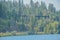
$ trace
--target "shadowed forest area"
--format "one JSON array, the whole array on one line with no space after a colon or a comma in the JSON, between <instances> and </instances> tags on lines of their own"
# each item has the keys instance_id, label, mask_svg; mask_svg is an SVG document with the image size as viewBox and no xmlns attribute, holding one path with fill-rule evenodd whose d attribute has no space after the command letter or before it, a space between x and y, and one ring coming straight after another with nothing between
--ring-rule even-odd
<instances>
[{"instance_id":1,"label":"shadowed forest area","mask_svg":"<svg viewBox=\"0 0 60 40\"><path fill-rule=\"evenodd\" d=\"M0 3L0 36L10 36L15 35L13 36L18 35L31 35L44 34L60 34L60 10L57 11L53 4L50 3L47 9L45 2L41 1L41 4L38 3L40 2L35 2L34 4L33 0L30 1L30 5L26 4L25 6L23 0L19 0L18 2L16 1L8 1L10 0L6 1L5 0L3 1L1 0Z\"/></svg>"}]
</instances>

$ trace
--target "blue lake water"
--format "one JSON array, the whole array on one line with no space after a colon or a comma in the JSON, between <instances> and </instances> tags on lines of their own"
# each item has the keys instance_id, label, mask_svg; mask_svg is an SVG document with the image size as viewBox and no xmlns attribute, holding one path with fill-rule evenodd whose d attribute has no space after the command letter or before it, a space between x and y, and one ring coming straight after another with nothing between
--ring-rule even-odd
<instances>
[{"instance_id":1,"label":"blue lake water","mask_svg":"<svg viewBox=\"0 0 60 40\"><path fill-rule=\"evenodd\" d=\"M0 40L60 40L60 35L30 35L28 36L14 36L4 37L0 37Z\"/></svg>"}]
</instances>

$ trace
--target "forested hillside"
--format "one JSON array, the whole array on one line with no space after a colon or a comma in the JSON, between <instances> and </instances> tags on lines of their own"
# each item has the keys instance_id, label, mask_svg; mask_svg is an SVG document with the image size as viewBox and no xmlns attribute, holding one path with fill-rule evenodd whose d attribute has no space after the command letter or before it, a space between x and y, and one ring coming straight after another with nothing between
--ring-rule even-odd
<instances>
[{"instance_id":1,"label":"forested hillside","mask_svg":"<svg viewBox=\"0 0 60 40\"><path fill-rule=\"evenodd\" d=\"M0 34L3 33L11 33L15 35L14 33L18 34L22 33L22 32L26 34L27 32L27 35L34 34L59 34L60 32L60 10L57 11L53 4L49 4L48 8L47 8L45 3L43 2L42 1L40 5L39 2L35 2L35 3L31 0L30 3L30 5L26 4L25 6L23 0L21 1L19 0L18 2L16 1L11 2L13 1L7 1L3 0L5 1L0 1Z\"/></svg>"}]
</instances>

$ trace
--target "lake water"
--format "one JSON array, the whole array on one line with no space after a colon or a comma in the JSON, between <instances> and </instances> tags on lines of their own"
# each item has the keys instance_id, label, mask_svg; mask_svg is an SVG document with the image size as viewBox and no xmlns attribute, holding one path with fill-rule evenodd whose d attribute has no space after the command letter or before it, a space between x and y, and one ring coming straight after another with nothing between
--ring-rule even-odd
<instances>
[{"instance_id":1,"label":"lake water","mask_svg":"<svg viewBox=\"0 0 60 40\"><path fill-rule=\"evenodd\" d=\"M60 40L60 35L30 35L28 36L14 36L4 37L0 37L0 40Z\"/></svg>"}]
</instances>

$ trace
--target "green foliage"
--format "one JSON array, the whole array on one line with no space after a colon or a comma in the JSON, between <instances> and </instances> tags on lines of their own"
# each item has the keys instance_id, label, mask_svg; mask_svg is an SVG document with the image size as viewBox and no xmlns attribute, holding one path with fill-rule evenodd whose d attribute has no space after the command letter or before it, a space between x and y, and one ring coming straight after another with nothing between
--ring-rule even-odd
<instances>
[{"instance_id":1,"label":"green foliage","mask_svg":"<svg viewBox=\"0 0 60 40\"><path fill-rule=\"evenodd\" d=\"M41 6L38 2L35 3L31 0L30 3L30 5L25 5L23 4L23 0L22 1L21 3L19 0L19 3L17 2L4 1L0 1L0 35L2 33L6 35L2 35L0 36L11 35L19 35L23 34L21 35L35 34L55 34L60 33L60 17L59 19L60 15L60 11L56 11L55 6L54 8L53 4L49 4L48 9L47 8L44 2L41 2ZM7 33L6 34L6 32L7 32ZM25 34L25 32L26 32L26 33Z\"/></svg>"}]
</instances>

